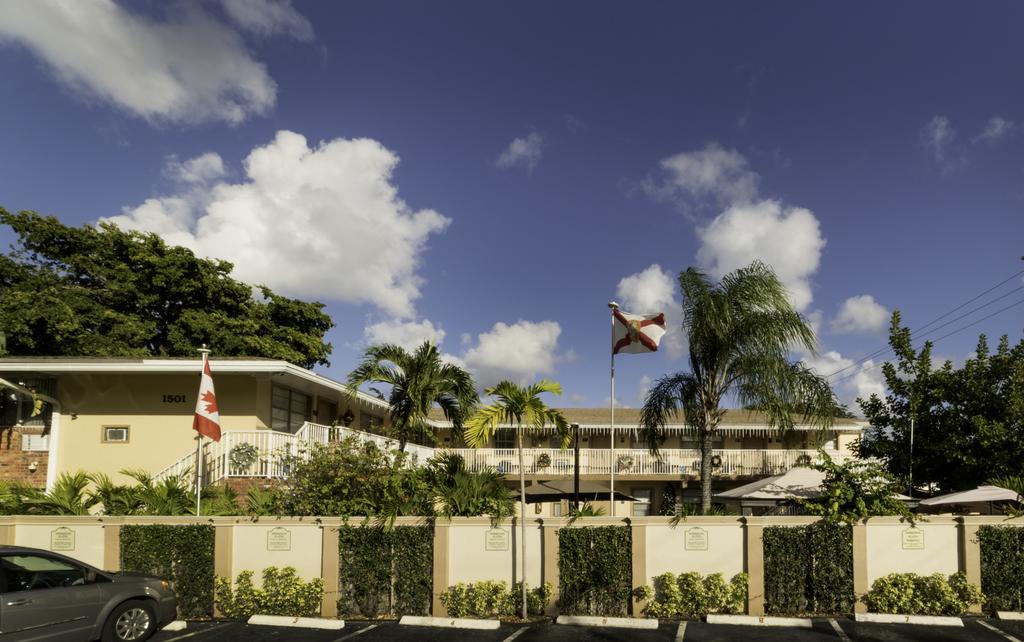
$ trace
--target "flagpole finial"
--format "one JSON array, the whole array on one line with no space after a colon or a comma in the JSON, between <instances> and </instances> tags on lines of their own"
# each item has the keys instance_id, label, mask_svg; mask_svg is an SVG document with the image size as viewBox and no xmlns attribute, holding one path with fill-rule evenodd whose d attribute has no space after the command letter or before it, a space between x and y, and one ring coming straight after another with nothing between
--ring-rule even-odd
<instances>
[{"instance_id":1,"label":"flagpole finial","mask_svg":"<svg viewBox=\"0 0 1024 642\"><path fill-rule=\"evenodd\" d=\"M201 348L197 349L198 352L202 355L206 356L210 354L211 350L207 348L207 344L203 343Z\"/></svg>"},{"instance_id":2,"label":"flagpole finial","mask_svg":"<svg viewBox=\"0 0 1024 642\"><path fill-rule=\"evenodd\" d=\"M607 306L613 310L620 308L618 303L614 301L609 301L611 302L608 302Z\"/></svg>"}]
</instances>

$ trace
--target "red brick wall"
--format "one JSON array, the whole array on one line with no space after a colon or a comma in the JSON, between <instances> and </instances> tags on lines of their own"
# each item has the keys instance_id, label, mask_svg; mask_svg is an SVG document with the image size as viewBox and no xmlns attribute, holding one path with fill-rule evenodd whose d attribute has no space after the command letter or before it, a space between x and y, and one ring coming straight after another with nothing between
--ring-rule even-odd
<instances>
[{"instance_id":1,"label":"red brick wall","mask_svg":"<svg viewBox=\"0 0 1024 642\"><path fill-rule=\"evenodd\" d=\"M47 474L48 456L47 451L21 451L21 433L10 428L0 431L0 481L12 481L24 483L38 487L45 487ZM33 472L29 472L29 465L33 462L37 462L37 469Z\"/></svg>"}]
</instances>

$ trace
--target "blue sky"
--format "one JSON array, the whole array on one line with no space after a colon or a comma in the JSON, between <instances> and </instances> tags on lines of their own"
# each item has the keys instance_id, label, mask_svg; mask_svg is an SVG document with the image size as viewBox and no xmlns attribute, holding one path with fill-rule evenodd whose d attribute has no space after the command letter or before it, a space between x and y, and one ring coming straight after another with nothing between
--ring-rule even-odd
<instances>
[{"instance_id":1,"label":"blue sky","mask_svg":"<svg viewBox=\"0 0 1024 642\"><path fill-rule=\"evenodd\" d=\"M343 378L368 341L440 339L442 349L490 383L500 377L560 379L566 390L564 405L603 405L608 398L609 299L618 299L628 311L673 311L679 302L673 274L694 264L718 275L758 257L773 264L819 332L822 354L805 359L826 375L885 345L888 312L898 308L915 328L1024 268L1023 41L1018 34L1024 6L997 1L977 7L952 2L860 3L520 3L274 2L119 3L85 0L71 4L12 2L0 5L0 73L8 90L0 110L0 205L52 214L73 225L109 219L236 262L237 275L294 296L325 301L335 321L331 376ZM616 397L635 407L647 380L686 367L677 328L658 354L619 357ZM938 342L936 354L963 361L981 331L1020 340L1022 305ZM848 369L835 388L844 401L880 388L879 359ZM932 335L939 336L1023 298L1018 292ZM989 298L1023 285L1017 277Z\"/></svg>"}]
</instances>

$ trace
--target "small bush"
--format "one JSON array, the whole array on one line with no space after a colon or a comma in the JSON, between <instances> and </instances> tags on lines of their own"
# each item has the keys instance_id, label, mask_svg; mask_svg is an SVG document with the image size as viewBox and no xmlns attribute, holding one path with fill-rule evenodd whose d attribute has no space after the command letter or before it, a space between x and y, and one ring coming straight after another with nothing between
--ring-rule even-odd
<instances>
[{"instance_id":1,"label":"small bush","mask_svg":"<svg viewBox=\"0 0 1024 642\"><path fill-rule=\"evenodd\" d=\"M252 580L254 572L249 570L240 572L233 589L230 578L216 577L215 592L217 607L225 617L232 619L244 619L255 614L300 617L314 616L319 613L323 591L323 580L319 577L306 582L296 575L296 570L292 567L267 567L262 573L262 587L254 587Z\"/></svg>"},{"instance_id":2,"label":"small bush","mask_svg":"<svg viewBox=\"0 0 1024 642\"><path fill-rule=\"evenodd\" d=\"M447 610L450 617L472 617L485 618L514 616L521 613L522 600L521 596L522 584L517 582L510 590L504 581L482 581L471 584L459 583L446 589L440 596L440 600ZM528 614L533 615L543 615L550 601L554 587L549 583L545 583L540 587L528 589L527 596Z\"/></svg>"},{"instance_id":3,"label":"small bush","mask_svg":"<svg viewBox=\"0 0 1024 642\"><path fill-rule=\"evenodd\" d=\"M953 616L965 613L970 605L984 601L984 596L977 587L967 582L965 573L959 572L946 578L940 573L924 576L912 573L895 573L876 579L864 599L870 611L880 613L934 615L946 615Z\"/></svg>"},{"instance_id":4,"label":"small bush","mask_svg":"<svg viewBox=\"0 0 1024 642\"><path fill-rule=\"evenodd\" d=\"M654 589L646 585L638 588L635 593L638 598L648 602L644 613L652 617L665 618L677 617L685 619L698 619L710 613L739 613L744 611L747 594L748 576L744 573L737 574L727 584L721 572L703 577L694 571L677 575L666 573L654 578Z\"/></svg>"}]
</instances>

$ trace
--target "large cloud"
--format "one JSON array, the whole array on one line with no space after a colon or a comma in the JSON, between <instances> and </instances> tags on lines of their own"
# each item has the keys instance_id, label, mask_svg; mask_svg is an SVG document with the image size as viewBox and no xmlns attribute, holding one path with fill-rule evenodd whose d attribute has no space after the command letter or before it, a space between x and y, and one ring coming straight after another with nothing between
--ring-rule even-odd
<instances>
[{"instance_id":1,"label":"large cloud","mask_svg":"<svg viewBox=\"0 0 1024 642\"><path fill-rule=\"evenodd\" d=\"M425 340L439 346L443 341L446 333L440 325L436 326L428 318L420 321L413 321L387 320L369 325L364 330L364 338L369 345L392 344L400 346L410 351L417 349Z\"/></svg>"},{"instance_id":2,"label":"large cloud","mask_svg":"<svg viewBox=\"0 0 1024 642\"><path fill-rule=\"evenodd\" d=\"M539 376L554 374L558 362L565 357L558 354L558 339L561 333L560 325L554 321L535 322L520 320L513 324L497 322L490 331L478 335L476 344L470 347L462 358L467 366L476 376L478 383L483 386L489 386L504 378L530 383Z\"/></svg>"},{"instance_id":3,"label":"large cloud","mask_svg":"<svg viewBox=\"0 0 1024 642\"><path fill-rule=\"evenodd\" d=\"M416 271L429 236L444 230L451 220L430 209L413 210L399 197L391 175L399 159L394 153L372 139L336 139L311 147L302 135L281 130L270 144L254 149L244 161L246 179L238 183L221 182L170 197L153 198L136 207L126 208L123 215L105 219L123 228L157 232L170 243L187 246L202 256L222 258L235 263L234 276L246 282L261 283L289 295L375 305L390 315L402 319L412 317L422 282Z\"/></svg>"},{"instance_id":4,"label":"large cloud","mask_svg":"<svg viewBox=\"0 0 1024 642\"><path fill-rule=\"evenodd\" d=\"M624 311L639 314L650 314L662 312L666 314L666 332L659 347L664 349L671 358L678 358L685 354L686 346L686 339L681 329L681 307L675 296L677 287L674 275L657 264L653 264L644 270L621 279L617 288L617 297Z\"/></svg>"},{"instance_id":5,"label":"large cloud","mask_svg":"<svg viewBox=\"0 0 1024 642\"><path fill-rule=\"evenodd\" d=\"M713 141L700 150L680 153L662 160L660 166L668 178L660 184L648 180L642 187L653 196L668 196L683 191L695 197L711 196L723 203L747 202L756 196L759 176L750 170L746 158L736 150L725 149Z\"/></svg>"},{"instance_id":6,"label":"large cloud","mask_svg":"<svg viewBox=\"0 0 1024 642\"><path fill-rule=\"evenodd\" d=\"M874 332L885 328L890 314L886 308L877 303L871 295L859 295L847 299L842 305L837 316L832 322L831 327L833 332L844 334L867 332Z\"/></svg>"},{"instance_id":7,"label":"large cloud","mask_svg":"<svg viewBox=\"0 0 1024 642\"><path fill-rule=\"evenodd\" d=\"M858 398L868 399L872 393L884 398L886 390L881 370L874 361L868 360L858 364L836 351L828 351L816 356L805 355L802 361L819 375L825 377L837 374L829 380L841 402L850 405L851 410L859 411L854 401Z\"/></svg>"},{"instance_id":8,"label":"large cloud","mask_svg":"<svg viewBox=\"0 0 1024 642\"><path fill-rule=\"evenodd\" d=\"M165 21L130 12L111 0L76 0L68 2L38 1L0 3L0 39L23 44L48 65L60 82L80 93L103 100L150 121L192 122L219 121L237 124L254 114L266 114L276 102L276 86L263 65L252 57L239 34L205 12L199 4L174 5Z\"/></svg>"}]
</instances>

